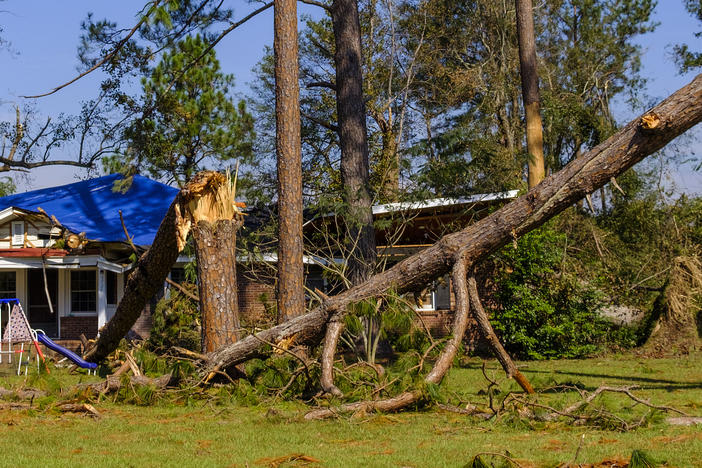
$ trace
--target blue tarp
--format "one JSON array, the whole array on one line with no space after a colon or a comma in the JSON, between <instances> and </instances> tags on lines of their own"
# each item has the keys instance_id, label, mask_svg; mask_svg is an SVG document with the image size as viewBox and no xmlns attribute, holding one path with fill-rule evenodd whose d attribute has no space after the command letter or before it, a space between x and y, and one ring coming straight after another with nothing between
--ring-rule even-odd
<instances>
[{"instance_id":1,"label":"blue tarp","mask_svg":"<svg viewBox=\"0 0 702 468\"><path fill-rule=\"evenodd\" d=\"M47 214L55 216L59 222L74 233L86 232L86 239L100 241L127 241L119 217L119 210L122 210L125 224L136 245L146 246L151 245L160 224L179 189L169 186L138 175L134 176L130 188L124 193L114 191L114 182L123 176L117 174L106 176L66 185L0 197L0 210L12 207L35 212L41 207Z\"/></svg>"}]
</instances>

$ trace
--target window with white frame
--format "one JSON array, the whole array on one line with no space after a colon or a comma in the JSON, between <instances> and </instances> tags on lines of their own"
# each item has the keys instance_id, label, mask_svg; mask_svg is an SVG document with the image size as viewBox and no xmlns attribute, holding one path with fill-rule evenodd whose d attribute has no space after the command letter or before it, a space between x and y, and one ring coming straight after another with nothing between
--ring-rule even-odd
<instances>
[{"instance_id":1,"label":"window with white frame","mask_svg":"<svg viewBox=\"0 0 702 468\"><path fill-rule=\"evenodd\" d=\"M71 284L71 313L78 314L97 314L97 270L76 270L71 272L70 282Z\"/></svg>"},{"instance_id":2,"label":"window with white frame","mask_svg":"<svg viewBox=\"0 0 702 468\"><path fill-rule=\"evenodd\" d=\"M117 305L118 301L118 274L111 271L105 271L106 293L106 301L108 305Z\"/></svg>"},{"instance_id":3,"label":"window with white frame","mask_svg":"<svg viewBox=\"0 0 702 468\"><path fill-rule=\"evenodd\" d=\"M12 271L0 271L0 299L16 298L16 272Z\"/></svg>"},{"instance_id":4,"label":"window with white frame","mask_svg":"<svg viewBox=\"0 0 702 468\"><path fill-rule=\"evenodd\" d=\"M414 294L415 310L422 311L449 310L451 306L450 287L449 279L447 277L439 278L439 279L423 290Z\"/></svg>"},{"instance_id":5,"label":"window with white frame","mask_svg":"<svg viewBox=\"0 0 702 468\"><path fill-rule=\"evenodd\" d=\"M24 222L20 221L16 221L11 223L12 235L12 247L24 247L24 237L25 233L24 226Z\"/></svg>"}]
</instances>

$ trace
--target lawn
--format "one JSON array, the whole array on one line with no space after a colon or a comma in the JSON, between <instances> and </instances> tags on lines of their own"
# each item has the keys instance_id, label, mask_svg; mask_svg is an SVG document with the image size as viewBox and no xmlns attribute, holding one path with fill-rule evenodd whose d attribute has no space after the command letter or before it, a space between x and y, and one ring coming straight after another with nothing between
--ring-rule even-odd
<instances>
[{"instance_id":1,"label":"lawn","mask_svg":"<svg viewBox=\"0 0 702 468\"><path fill-rule=\"evenodd\" d=\"M47 410L4 410L0 415L0 465L5 466L238 466L373 466L421 467L464 466L479 452L507 453L524 466L554 466L564 462L593 463L608 459L628 459L633 449L643 449L659 462L678 467L702 466L702 431L699 426L672 426L665 422L666 415L650 417L646 426L627 432L575 425L567 422L536 422L514 416L488 421L434 408L381 415L358 415L326 421L304 421L305 406L296 402L277 402L266 405L251 406L211 404L202 398L180 407L166 402L147 407L104 401L95 405L102 417L96 418ZM695 416L702 416L702 354L673 359L640 359L629 355L596 359L520 363L524 372L539 389L560 384L573 384L590 391L601 385L622 386L637 385L636 395L659 405L670 405ZM460 401L485 405L487 384L480 360L473 359L452 370L444 386L453 403ZM621 395L606 395L595 403L631 420L650 411ZM52 387L74 383L77 378L55 369L51 377L30 377L25 385ZM560 407L579 398L576 392L550 392L538 396L539 403ZM500 380L503 390L516 389L497 368L496 362L488 362L487 374ZM25 378L5 378L5 387L21 385ZM284 458L303 454L307 459L281 463Z\"/></svg>"}]
</instances>

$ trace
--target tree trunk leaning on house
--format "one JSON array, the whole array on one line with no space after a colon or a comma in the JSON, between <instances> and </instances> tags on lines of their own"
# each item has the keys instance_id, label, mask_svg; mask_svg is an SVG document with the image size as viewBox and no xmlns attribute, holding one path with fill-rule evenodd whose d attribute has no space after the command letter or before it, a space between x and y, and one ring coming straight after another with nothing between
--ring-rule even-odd
<instances>
[{"instance_id":1,"label":"tree trunk leaning on house","mask_svg":"<svg viewBox=\"0 0 702 468\"><path fill-rule=\"evenodd\" d=\"M305 313L303 249L303 220L300 111L299 100L297 15L296 0L274 0L274 46L275 68L276 118L276 138L279 224L277 300L278 324Z\"/></svg>"},{"instance_id":2,"label":"tree trunk leaning on house","mask_svg":"<svg viewBox=\"0 0 702 468\"><path fill-rule=\"evenodd\" d=\"M176 196L160 225L152 245L138 260L127 279L125 286L125 292L114 315L101 331L95 346L86 353L86 359L92 362L100 362L116 349L122 339L137 320L145 306L158 291L162 289L168 275L179 254L185 246L187 237L192 225L202 221L214 222L219 219L233 219L237 210L233 204L216 202L223 196L218 192L224 188L231 190L228 178L219 173L207 171L197 175Z\"/></svg>"},{"instance_id":3,"label":"tree trunk leaning on house","mask_svg":"<svg viewBox=\"0 0 702 468\"><path fill-rule=\"evenodd\" d=\"M702 120L702 75L698 75L694 80L646 113L628 124L607 140L570 163L560 171L551 175L527 193L503 207L491 215L462 230L445 236L434 245L402 261L391 268L340 294L324 300L322 306L281 325L265 330L209 355L203 369L204 373L224 369L260 355L266 343L294 342L299 344L314 342L325 329L327 322L332 316L343 317L349 305L370 297L381 296L392 287L399 293L411 291L448 272L457 260L464 258L469 270L488 255L518 237L538 227L559 213L659 149Z\"/></svg>"},{"instance_id":4,"label":"tree trunk leaning on house","mask_svg":"<svg viewBox=\"0 0 702 468\"><path fill-rule=\"evenodd\" d=\"M515 0L521 77L522 85L522 92L527 129L526 133L528 157L528 187L532 188L543 180L545 176L545 169L543 145L543 131L540 113L540 97L539 92L533 16L532 0Z\"/></svg>"}]
</instances>

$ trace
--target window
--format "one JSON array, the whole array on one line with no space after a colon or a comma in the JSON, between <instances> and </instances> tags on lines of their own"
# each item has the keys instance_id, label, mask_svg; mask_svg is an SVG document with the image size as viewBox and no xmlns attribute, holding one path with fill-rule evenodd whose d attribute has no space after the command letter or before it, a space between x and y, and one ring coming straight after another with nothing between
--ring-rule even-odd
<instances>
[{"instance_id":1,"label":"window","mask_svg":"<svg viewBox=\"0 0 702 468\"><path fill-rule=\"evenodd\" d=\"M105 271L106 289L106 301L108 305L116 305L118 302L118 276L116 273L109 271Z\"/></svg>"},{"instance_id":2,"label":"window","mask_svg":"<svg viewBox=\"0 0 702 468\"><path fill-rule=\"evenodd\" d=\"M171 269L170 279L174 282L180 284L184 284L187 280L186 275L185 268L179 267L175 267Z\"/></svg>"},{"instance_id":3,"label":"window","mask_svg":"<svg viewBox=\"0 0 702 468\"><path fill-rule=\"evenodd\" d=\"M96 305L97 301L97 284L96 277L97 275L95 270L81 270L77 271L71 271L71 313L96 313L97 309Z\"/></svg>"},{"instance_id":4,"label":"window","mask_svg":"<svg viewBox=\"0 0 702 468\"><path fill-rule=\"evenodd\" d=\"M415 293L414 297L416 310L421 311L450 310L451 306L451 301L449 281L447 277L440 278L430 286L420 292Z\"/></svg>"},{"instance_id":5,"label":"window","mask_svg":"<svg viewBox=\"0 0 702 468\"><path fill-rule=\"evenodd\" d=\"M451 308L450 283L448 277L444 277L438 279L435 285L434 296L434 302L435 310L448 310Z\"/></svg>"},{"instance_id":6,"label":"window","mask_svg":"<svg viewBox=\"0 0 702 468\"><path fill-rule=\"evenodd\" d=\"M416 310L421 311L423 310L428 311L434 310L434 294L431 288L429 287L425 289L414 294L415 308Z\"/></svg>"},{"instance_id":7,"label":"window","mask_svg":"<svg viewBox=\"0 0 702 468\"><path fill-rule=\"evenodd\" d=\"M24 247L24 222L20 221L18 222L12 222L12 247Z\"/></svg>"},{"instance_id":8,"label":"window","mask_svg":"<svg viewBox=\"0 0 702 468\"><path fill-rule=\"evenodd\" d=\"M16 273L13 271L5 271L0 273L0 299L16 298Z\"/></svg>"}]
</instances>

